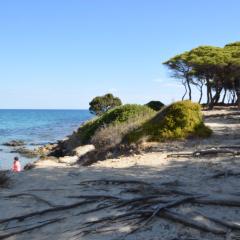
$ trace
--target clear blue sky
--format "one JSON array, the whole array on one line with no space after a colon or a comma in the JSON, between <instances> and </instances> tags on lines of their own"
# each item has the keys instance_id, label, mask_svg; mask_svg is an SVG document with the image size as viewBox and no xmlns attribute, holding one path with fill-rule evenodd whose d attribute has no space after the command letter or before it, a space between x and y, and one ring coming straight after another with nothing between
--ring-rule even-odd
<instances>
[{"instance_id":1,"label":"clear blue sky","mask_svg":"<svg viewBox=\"0 0 240 240\"><path fill-rule=\"evenodd\" d=\"M2 0L0 4L0 108L87 108L89 102L94 96L112 92L120 97L126 103L144 103L155 98L167 103L181 98L182 89L174 79L169 78L167 70L162 66L162 62L178 53L200 45L213 45L222 46L227 43L240 40L240 16L239 12L240 6L239 0L127 0L6 0Z\"/></svg>"}]
</instances>

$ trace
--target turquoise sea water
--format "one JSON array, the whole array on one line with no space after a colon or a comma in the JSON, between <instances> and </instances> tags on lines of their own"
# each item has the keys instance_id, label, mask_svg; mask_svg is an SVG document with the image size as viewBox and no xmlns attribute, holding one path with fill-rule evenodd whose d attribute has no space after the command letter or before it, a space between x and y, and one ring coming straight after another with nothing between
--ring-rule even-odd
<instances>
[{"instance_id":1,"label":"turquoise sea water","mask_svg":"<svg viewBox=\"0 0 240 240\"><path fill-rule=\"evenodd\" d=\"M19 156L21 161L23 165L34 160L25 158L14 153L10 153L12 148L3 146L2 144L11 140L22 140L26 142L27 147L31 148L51 142L55 142L69 135L75 130L84 122L92 117L88 110L0 110L0 169L9 169L12 164L12 160L14 156Z\"/></svg>"}]
</instances>

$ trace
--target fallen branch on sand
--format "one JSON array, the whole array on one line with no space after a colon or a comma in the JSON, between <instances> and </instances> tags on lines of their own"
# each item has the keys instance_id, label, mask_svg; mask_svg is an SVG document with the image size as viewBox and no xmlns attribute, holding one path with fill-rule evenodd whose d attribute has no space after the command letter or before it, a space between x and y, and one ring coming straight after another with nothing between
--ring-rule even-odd
<instances>
[{"instance_id":1,"label":"fallen branch on sand","mask_svg":"<svg viewBox=\"0 0 240 240\"><path fill-rule=\"evenodd\" d=\"M209 232L211 233L218 234L223 235L221 234L226 234L227 232L226 228L218 227L214 227L207 224L203 222L200 222L196 220L189 218L189 216L181 214L171 210L165 210L164 212L160 214L160 216L171 220L176 222L181 223L186 226L188 226L194 228L198 230L201 230L205 232Z\"/></svg>"},{"instance_id":2,"label":"fallen branch on sand","mask_svg":"<svg viewBox=\"0 0 240 240\"><path fill-rule=\"evenodd\" d=\"M34 198L37 202L41 202L48 205L48 206L52 207L56 207L57 206L48 201L33 194L27 193L18 193L20 194L15 194L6 196L3 198L8 198L8 199L12 198L25 197L25 196Z\"/></svg>"},{"instance_id":3,"label":"fallen branch on sand","mask_svg":"<svg viewBox=\"0 0 240 240\"><path fill-rule=\"evenodd\" d=\"M214 205L218 205L232 207L240 207L240 197L231 195L206 195L189 193L172 187L165 191L162 185L152 184L148 182L131 180L121 180L101 179L97 180L86 181L78 184L84 188L93 188L93 186L103 185L107 186L112 185L116 187L128 189L129 188L132 190L142 188L142 191L131 191L130 195L126 193L116 196L109 193L93 195L71 195L66 197L70 199L82 199L79 201L66 205L51 207L44 210L38 211L0 220L0 224L7 223L14 221L24 221L29 218L37 217L51 213L60 212L65 213L64 218L58 219L54 219L44 222L39 223L33 226L27 225L23 225L15 226L16 231L10 233L8 232L0 235L0 239L4 239L8 237L37 229L62 220L66 220L70 217L79 218L79 216L102 211L104 210L104 216L95 220L85 222L78 226L77 233L74 231L74 237L79 236L85 236L91 234L97 234L101 232L110 232L116 230L116 225L127 226L131 229L127 232L127 236L143 229L154 221L160 218L169 220L203 231L221 235L225 234L230 231L239 230L240 224L230 221L220 220L213 216L204 216L200 212L196 217L192 217L190 213L187 215L175 210L183 204ZM77 208L88 205L88 208L75 213L63 212L72 209L76 210ZM24 195L24 193L7 196L11 198ZM212 223L210 224L201 220L203 217ZM105 211L111 209L115 211Z\"/></svg>"},{"instance_id":4,"label":"fallen branch on sand","mask_svg":"<svg viewBox=\"0 0 240 240\"><path fill-rule=\"evenodd\" d=\"M198 214L211 221L216 222L216 223L226 227L226 228L230 228L236 230L240 230L240 223L235 222L231 221L224 220L214 217L210 216L206 216L208 215L202 213L198 213Z\"/></svg>"},{"instance_id":5,"label":"fallen branch on sand","mask_svg":"<svg viewBox=\"0 0 240 240\"><path fill-rule=\"evenodd\" d=\"M231 170L225 170L227 171L222 171L215 174L209 177L211 180L211 178L215 178L226 177L224 178L228 177L235 176L240 176L240 172L235 172Z\"/></svg>"},{"instance_id":6,"label":"fallen branch on sand","mask_svg":"<svg viewBox=\"0 0 240 240\"><path fill-rule=\"evenodd\" d=\"M216 114L206 115L205 114L204 119L211 118L224 117L228 119L231 119L231 116L239 116L240 114L240 112L238 111L234 112L232 112Z\"/></svg>"},{"instance_id":7,"label":"fallen branch on sand","mask_svg":"<svg viewBox=\"0 0 240 240\"><path fill-rule=\"evenodd\" d=\"M240 151L234 151L230 149L226 149L220 148L222 149L213 149L199 150L192 152L183 152L175 153L167 155L167 157L199 157L209 155L229 154L235 156L240 155Z\"/></svg>"},{"instance_id":8,"label":"fallen branch on sand","mask_svg":"<svg viewBox=\"0 0 240 240\"><path fill-rule=\"evenodd\" d=\"M49 225L60 221L64 219L62 218L58 218L56 219L50 220L40 224L38 224L34 226L20 230L14 231L9 233L3 234L0 235L0 239L6 239L13 236L24 233L32 231Z\"/></svg>"},{"instance_id":9,"label":"fallen branch on sand","mask_svg":"<svg viewBox=\"0 0 240 240\"><path fill-rule=\"evenodd\" d=\"M49 208L39 211L29 213L22 215L12 217L3 219L0 219L0 224L10 222L14 220L21 221L23 221L28 218L37 216L44 215L48 213L56 212L61 211L72 209L77 207L91 203L95 202L90 200L88 201L82 201L67 205L60 206Z\"/></svg>"}]
</instances>

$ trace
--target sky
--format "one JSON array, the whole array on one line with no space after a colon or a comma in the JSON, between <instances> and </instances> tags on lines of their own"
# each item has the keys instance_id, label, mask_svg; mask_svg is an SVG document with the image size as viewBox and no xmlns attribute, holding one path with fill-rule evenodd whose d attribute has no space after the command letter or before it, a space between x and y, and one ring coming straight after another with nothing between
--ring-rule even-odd
<instances>
[{"instance_id":1,"label":"sky","mask_svg":"<svg viewBox=\"0 0 240 240\"><path fill-rule=\"evenodd\" d=\"M169 72L162 63L177 54L200 45L208 45L223 46L227 43L240 40L240 16L239 12L240 6L239 0L139 0L1 0L0 6L0 108L27 109L86 109L90 100L94 97L110 92L122 99L124 103L146 103L151 100L158 100L167 103L181 99L183 88L176 79L171 78Z\"/></svg>"}]
</instances>

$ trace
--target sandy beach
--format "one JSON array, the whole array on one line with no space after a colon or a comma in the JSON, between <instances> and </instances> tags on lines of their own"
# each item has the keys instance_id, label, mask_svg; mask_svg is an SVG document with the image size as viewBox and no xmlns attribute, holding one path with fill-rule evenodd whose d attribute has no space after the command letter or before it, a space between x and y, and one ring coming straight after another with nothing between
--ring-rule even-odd
<instances>
[{"instance_id":1,"label":"sandy beach","mask_svg":"<svg viewBox=\"0 0 240 240\"><path fill-rule=\"evenodd\" d=\"M34 169L16 174L11 174L11 183L9 187L0 190L0 239L18 240L35 239L70 240L79 239L86 240L94 239L105 240L109 239L168 240L195 240L206 239L210 240L239 239L238 231L209 220L204 216L212 217L240 225L239 209L240 203L240 183L238 173L240 173L240 155L234 152L203 155L191 155L194 151L218 148L239 151L240 147L239 133L240 129L240 116L226 110L219 111L204 112L205 122L213 131L213 135L208 139L189 140L158 144L152 144L148 151L141 154L98 162L88 167L70 166L50 160L39 161ZM132 234L127 234L133 229L129 221L112 221L90 227L85 232L80 228L87 222L97 220L105 216L115 216L130 211L127 206L120 208L111 207L97 211L90 211L96 207L101 207L95 203L81 204L61 210L43 213L23 218L8 220L6 219L48 209L72 205L81 202L81 196L105 195L122 198L128 200L134 197L139 197L151 190L143 184L136 183L133 188L133 183L114 184L114 180L129 181L142 181L175 192L170 196L174 199L179 197L178 192L203 195L207 198L222 199L235 201L235 206L214 203L206 204L202 201L185 203L170 208L177 213L182 214L188 218L203 225L219 231L219 233L213 233L187 226L177 221L170 220L165 217L158 216ZM101 180L109 180L109 184L103 184L90 181ZM104 206L109 201L105 199L99 202ZM90 180L89 184L79 184ZM21 233L24 229L28 231Z\"/></svg>"}]
</instances>

